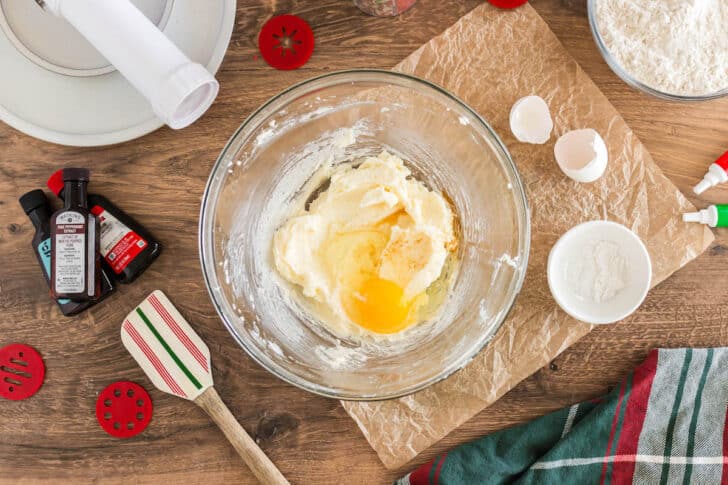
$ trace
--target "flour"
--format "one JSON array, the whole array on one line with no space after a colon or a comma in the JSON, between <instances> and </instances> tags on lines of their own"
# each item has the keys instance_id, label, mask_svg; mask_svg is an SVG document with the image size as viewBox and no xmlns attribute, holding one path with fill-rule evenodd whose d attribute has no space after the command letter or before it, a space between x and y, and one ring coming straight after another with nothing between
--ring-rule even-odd
<instances>
[{"instance_id":1,"label":"flour","mask_svg":"<svg viewBox=\"0 0 728 485\"><path fill-rule=\"evenodd\" d=\"M620 66L640 82L657 90L670 94L694 96L712 94L728 88L728 36L724 33L728 22L728 0L599 0L596 4L596 18L599 31L609 51Z\"/></svg>"},{"instance_id":2,"label":"flour","mask_svg":"<svg viewBox=\"0 0 728 485\"><path fill-rule=\"evenodd\" d=\"M611 241L595 240L586 245L581 254L568 264L566 271L568 285L573 292L582 298L595 303L601 303L611 300L622 290L627 287L629 278L629 270L626 259L619 245Z\"/></svg>"}]
</instances>

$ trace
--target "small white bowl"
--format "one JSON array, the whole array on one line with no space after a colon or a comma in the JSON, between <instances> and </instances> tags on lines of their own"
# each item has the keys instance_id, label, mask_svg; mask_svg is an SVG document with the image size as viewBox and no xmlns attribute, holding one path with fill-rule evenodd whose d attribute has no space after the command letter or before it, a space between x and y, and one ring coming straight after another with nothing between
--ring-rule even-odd
<instances>
[{"instance_id":1,"label":"small white bowl","mask_svg":"<svg viewBox=\"0 0 728 485\"><path fill-rule=\"evenodd\" d=\"M618 223L606 221L591 221L576 226L564 234L553 247L549 255L547 266L547 274L549 287L556 302L566 313L580 321L592 324L609 324L622 320L634 312L642 303L650 287L652 276L652 270L650 256L644 244L636 234L626 227ZM584 295L589 292L587 287L589 283L596 284L597 277L590 279L589 275L581 280L574 279L574 268L581 269L578 265L590 257L594 257L593 251L594 245L603 241L618 252L618 258L601 258L601 271L597 273L598 277L604 277L611 271L623 273L622 287L613 296L609 296L602 301ZM584 287L578 289L575 285L575 281L583 281ZM615 268L616 264L622 268Z\"/></svg>"}]
</instances>

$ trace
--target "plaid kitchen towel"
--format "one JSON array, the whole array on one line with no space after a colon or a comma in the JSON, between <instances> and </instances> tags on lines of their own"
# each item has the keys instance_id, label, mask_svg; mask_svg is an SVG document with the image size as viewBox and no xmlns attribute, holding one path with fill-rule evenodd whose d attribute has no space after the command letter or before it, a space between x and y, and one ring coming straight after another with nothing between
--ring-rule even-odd
<instances>
[{"instance_id":1,"label":"plaid kitchen towel","mask_svg":"<svg viewBox=\"0 0 728 485\"><path fill-rule=\"evenodd\" d=\"M519 426L492 434L437 457L398 481L396 485L499 484L505 483L528 484L728 484L728 348L710 349L657 349L615 389L603 398L574 405Z\"/></svg>"}]
</instances>

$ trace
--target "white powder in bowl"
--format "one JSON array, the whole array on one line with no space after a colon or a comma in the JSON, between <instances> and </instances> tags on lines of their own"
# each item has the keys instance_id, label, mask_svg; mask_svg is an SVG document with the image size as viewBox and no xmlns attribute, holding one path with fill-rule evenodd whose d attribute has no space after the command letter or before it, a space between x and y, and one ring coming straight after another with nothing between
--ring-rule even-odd
<instances>
[{"instance_id":1,"label":"white powder in bowl","mask_svg":"<svg viewBox=\"0 0 728 485\"><path fill-rule=\"evenodd\" d=\"M725 31L728 26L728 0L597 0L596 5L596 20L599 31L609 51L619 65L636 79L646 85L664 93L687 96L697 96L714 94L728 88L728 36Z\"/></svg>"},{"instance_id":2,"label":"white powder in bowl","mask_svg":"<svg viewBox=\"0 0 728 485\"><path fill-rule=\"evenodd\" d=\"M567 283L573 293L586 300L595 303L603 303L612 299L629 284L629 269L627 265L627 260L618 244L612 241L600 240L593 240L584 246L581 254L577 255L567 264L566 271Z\"/></svg>"}]
</instances>

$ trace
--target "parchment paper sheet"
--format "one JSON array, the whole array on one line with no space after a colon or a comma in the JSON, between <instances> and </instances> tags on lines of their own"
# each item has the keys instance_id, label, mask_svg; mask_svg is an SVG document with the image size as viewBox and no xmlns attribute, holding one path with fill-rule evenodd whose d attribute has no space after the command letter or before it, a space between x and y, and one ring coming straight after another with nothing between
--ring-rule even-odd
<instances>
[{"instance_id":1,"label":"parchment paper sheet","mask_svg":"<svg viewBox=\"0 0 728 485\"><path fill-rule=\"evenodd\" d=\"M446 380L408 397L382 402L342 402L386 467L398 468L493 402L590 331L591 326L577 322L559 309L550 294L546 278L546 263L549 249L564 232L579 223L595 219L607 219L627 225L641 237L651 254L654 286L704 251L713 239L709 228L681 223L680 213L695 209L659 169L648 152L608 100L568 54L540 16L527 4L515 10L499 10L484 2L437 38L418 49L394 69L430 80L453 92L486 118L506 144L520 172L528 194L532 218L532 243L527 278L510 316L490 343L469 365ZM588 127L598 130L608 144L610 160L605 177L590 185L578 184L565 177L554 162L553 147L557 137L569 130ZM507 118L514 101L529 94L541 95L549 104L555 125L551 140L543 146L519 143L511 134Z\"/></svg>"}]
</instances>

